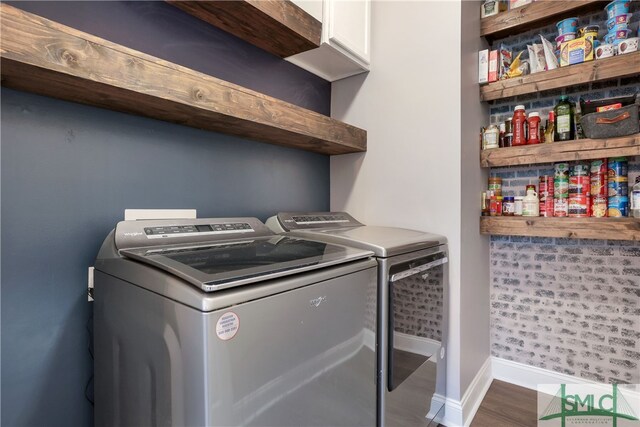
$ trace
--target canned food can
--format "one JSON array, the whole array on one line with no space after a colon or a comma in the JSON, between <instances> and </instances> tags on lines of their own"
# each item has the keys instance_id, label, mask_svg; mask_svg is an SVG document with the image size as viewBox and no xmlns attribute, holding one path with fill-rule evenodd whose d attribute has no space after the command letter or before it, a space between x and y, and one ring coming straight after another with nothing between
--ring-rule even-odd
<instances>
[{"instance_id":1,"label":"canned food can","mask_svg":"<svg viewBox=\"0 0 640 427\"><path fill-rule=\"evenodd\" d=\"M586 195L571 195L568 200L568 217L588 217L590 212L590 196Z\"/></svg>"},{"instance_id":2,"label":"canned food can","mask_svg":"<svg viewBox=\"0 0 640 427\"><path fill-rule=\"evenodd\" d=\"M599 195L592 198L592 203L591 216L600 218L601 217L607 217L607 197Z\"/></svg>"},{"instance_id":3,"label":"canned food can","mask_svg":"<svg viewBox=\"0 0 640 427\"><path fill-rule=\"evenodd\" d=\"M545 200L540 202L540 216L545 217L553 217L554 215L554 206L555 202L553 198L548 196Z\"/></svg>"},{"instance_id":4,"label":"canned food can","mask_svg":"<svg viewBox=\"0 0 640 427\"><path fill-rule=\"evenodd\" d=\"M613 180L608 183L608 197L621 196L628 196L628 181L615 181Z\"/></svg>"},{"instance_id":5,"label":"canned food can","mask_svg":"<svg viewBox=\"0 0 640 427\"><path fill-rule=\"evenodd\" d=\"M588 176L590 173L591 165L588 163L576 163L571 169L571 176Z\"/></svg>"},{"instance_id":6,"label":"canned food can","mask_svg":"<svg viewBox=\"0 0 640 427\"><path fill-rule=\"evenodd\" d=\"M591 163L590 173L593 175L594 174L600 174L598 173L606 174L608 169L607 166L607 159L601 159L597 160L593 160Z\"/></svg>"},{"instance_id":7,"label":"canned food can","mask_svg":"<svg viewBox=\"0 0 640 427\"><path fill-rule=\"evenodd\" d=\"M556 163L554 167L554 174L556 178L564 178L568 179L569 175L569 163L565 162L561 163Z\"/></svg>"},{"instance_id":8,"label":"canned food can","mask_svg":"<svg viewBox=\"0 0 640 427\"><path fill-rule=\"evenodd\" d=\"M568 191L570 196L574 194L584 195L588 195L590 192L590 185L591 183L590 176L586 175L580 176L571 176L570 178Z\"/></svg>"},{"instance_id":9,"label":"canned food can","mask_svg":"<svg viewBox=\"0 0 640 427\"><path fill-rule=\"evenodd\" d=\"M548 197L553 198L554 192L554 177L550 175L544 175L539 177L539 189L538 193L541 199Z\"/></svg>"},{"instance_id":10,"label":"canned food can","mask_svg":"<svg viewBox=\"0 0 640 427\"><path fill-rule=\"evenodd\" d=\"M567 198L569 194L569 180L567 179L555 177L554 182L554 198L556 199Z\"/></svg>"},{"instance_id":11,"label":"canned food can","mask_svg":"<svg viewBox=\"0 0 640 427\"><path fill-rule=\"evenodd\" d=\"M613 197L608 197L608 217L626 217L628 214L628 197L624 196L617 196Z\"/></svg>"},{"instance_id":12,"label":"canned food can","mask_svg":"<svg viewBox=\"0 0 640 427\"><path fill-rule=\"evenodd\" d=\"M590 193L592 196L607 196L607 176L608 174L607 159L599 159L591 161L590 168L591 186Z\"/></svg>"},{"instance_id":13,"label":"canned food can","mask_svg":"<svg viewBox=\"0 0 640 427\"><path fill-rule=\"evenodd\" d=\"M568 214L568 199L566 198L557 198L555 199L554 200L554 217L566 217Z\"/></svg>"},{"instance_id":14,"label":"canned food can","mask_svg":"<svg viewBox=\"0 0 640 427\"><path fill-rule=\"evenodd\" d=\"M608 165L608 175L609 179L619 177L627 177L628 173L628 164L627 159L623 157L619 158L610 159Z\"/></svg>"}]
</instances>

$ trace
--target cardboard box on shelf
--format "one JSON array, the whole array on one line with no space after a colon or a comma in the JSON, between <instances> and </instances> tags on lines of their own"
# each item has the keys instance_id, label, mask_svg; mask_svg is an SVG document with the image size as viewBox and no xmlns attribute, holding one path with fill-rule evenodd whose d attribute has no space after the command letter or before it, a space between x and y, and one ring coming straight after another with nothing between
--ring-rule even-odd
<instances>
[{"instance_id":1,"label":"cardboard box on shelf","mask_svg":"<svg viewBox=\"0 0 640 427\"><path fill-rule=\"evenodd\" d=\"M478 62L479 72L479 83L488 83L489 65L489 51L490 50L486 49L479 52Z\"/></svg>"},{"instance_id":2,"label":"cardboard box on shelf","mask_svg":"<svg viewBox=\"0 0 640 427\"><path fill-rule=\"evenodd\" d=\"M533 0L509 0L509 9L512 9L527 5L531 3L532 3Z\"/></svg>"},{"instance_id":3,"label":"cardboard box on shelf","mask_svg":"<svg viewBox=\"0 0 640 427\"><path fill-rule=\"evenodd\" d=\"M488 78L488 82L496 82L498 79L498 70L499 66L498 61L498 50L492 50L489 55Z\"/></svg>"},{"instance_id":4,"label":"cardboard box on shelf","mask_svg":"<svg viewBox=\"0 0 640 427\"><path fill-rule=\"evenodd\" d=\"M593 38L592 36L585 36L561 44L560 53L560 66L562 67L581 63L593 60L594 59Z\"/></svg>"}]
</instances>

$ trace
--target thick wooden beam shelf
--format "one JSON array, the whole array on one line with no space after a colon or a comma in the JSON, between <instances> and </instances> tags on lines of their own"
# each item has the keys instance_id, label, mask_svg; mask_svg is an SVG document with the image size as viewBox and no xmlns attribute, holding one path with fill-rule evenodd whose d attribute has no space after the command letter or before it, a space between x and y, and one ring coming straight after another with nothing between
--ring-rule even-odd
<instances>
[{"instance_id":1,"label":"thick wooden beam shelf","mask_svg":"<svg viewBox=\"0 0 640 427\"><path fill-rule=\"evenodd\" d=\"M486 101L497 100L510 97L566 87L581 84L617 78L640 75L640 52L632 53L560 68L553 70L526 75L521 77L497 81L480 87L481 100Z\"/></svg>"},{"instance_id":2,"label":"thick wooden beam shelf","mask_svg":"<svg viewBox=\"0 0 640 427\"><path fill-rule=\"evenodd\" d=\"M202 20L226 31L254 45L283 58L319 47L321 38L322 24L312 16L289 0L242 0L194 1L165 0L169 3Z\"/></svg>"},{"instance_id":3,"label":"thick wooden beam shelf","mask_svg":"<svg viewBox=\"0 0 640 427\"><path fill-rule=\"evenodd\" d=\"M494 167L549 163L561 161L572 161L625 156L640 156L640 134L608 139L586 139L546 144L539 144L505 148L490 149L481 151L481 167Z\"/></svg>"},{"instance_id":4,"label":"thick wooden beam shelf","mask_svg":"<svg viewBox=\"0 0 640 427\"><path fill-rule=\"evenodd\" d=\"M330 155L366 151L366 131L331 118L247 89L70 28L2 3L0 7L2 32L0 48L2 85L56 98L154 118L197 128L215 131L284 146Z\"/></svg>"},{"instance_id":5,"label":"thick wooden beam shelf","mask_svg":"<svg viewBox=\"0 0 640 427\"><path fill-rule=\"evenodd\" d=\"M575 16L587 12L604 8L608 1L580 0L563 1L551 0L539 0L528 5L513 9L509 11L487 18L481 20L481 36L485 37L489 40L493 40L513 35L559 21L565 18Z\"/></svg>"},{"instance_id":6,"label":"thick wooden beam shelf","mask_svg":"<svg viewBox=\"0 0 640 427\"><path fill-rule=\"evenodd\" d=\"M623 240L640 240L640 219L634 218L554 218L538 217L503 216L499 217L480 217L480 230L481 234L502 235L571 238L598 239Z\"/></svg>"}]
</instances>

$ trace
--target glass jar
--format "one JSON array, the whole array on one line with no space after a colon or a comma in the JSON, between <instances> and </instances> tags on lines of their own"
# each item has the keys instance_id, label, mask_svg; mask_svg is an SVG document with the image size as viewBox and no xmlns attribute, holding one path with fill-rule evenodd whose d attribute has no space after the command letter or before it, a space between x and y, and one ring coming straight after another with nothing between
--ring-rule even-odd
<instances>
[{"instance_id":1,"label":"glass jar","mask_svg":"<svg viewBox=\"0 0 640 427\"><path fill-rule=\"evenodd\" d=\"M503 200L502 212L503 216L514 216L515 214L515 198L511 196L505 196Z\"/></svg>"},{"instance_id":2,"label":"glass jar","mask_svg":"<svg viewBox=\"0 0 640 427\"><path fill-rule=\"evenodd\" d=\"M523 196L516 196L514 202L514 216L522 216L523 210Z\"/></svg>"}]
</instances>

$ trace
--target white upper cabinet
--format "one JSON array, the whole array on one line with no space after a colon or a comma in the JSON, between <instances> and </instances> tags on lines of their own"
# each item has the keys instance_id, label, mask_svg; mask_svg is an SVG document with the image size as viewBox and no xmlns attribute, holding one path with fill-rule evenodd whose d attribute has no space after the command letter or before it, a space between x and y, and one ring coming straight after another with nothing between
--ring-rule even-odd
<instances>
[{"instance_id":1,"label":"white upper cabinet","mask_svg":"<svg viewBox=\"0 0 640 427\"><path fill-rule=\"evenodd\" d=\"M322 22L322 32L321 47L286 58L289 61L329 81L333 81L368 71L370 64L370 0L294 0L292 1L317 19ZM320 9L323 15L318 19Z\"/></svg>"}]
</instances>

